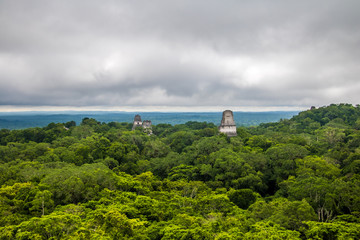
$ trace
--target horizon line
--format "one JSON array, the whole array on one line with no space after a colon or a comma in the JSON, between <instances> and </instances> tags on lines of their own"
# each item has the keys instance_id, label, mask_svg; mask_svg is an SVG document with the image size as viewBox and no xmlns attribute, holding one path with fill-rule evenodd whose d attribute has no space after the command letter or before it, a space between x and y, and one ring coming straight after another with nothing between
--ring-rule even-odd
<instances>
[{"instance_id":1,"label":"horizon line","mask_svg":"<svg viewBox=\"0 0 360 240\"><path fill-rule=\"evenodd\" d=\"M226 110L230 110L234 112L298 112L310 109L310 107L298 106L200 106L194 106L190 107L186 106L177 106L173 107L169 106L124 106L120 107L114 106L109 107L107 106L88 106L84 107L66 106L20 106L0 105L0 113L19 113L42 112L122 112L126 113L147 112L158 112L162 113L173 112L183 113L200 112L206 113L209 112L222 112Z\"/></svg>"}]
</instances>

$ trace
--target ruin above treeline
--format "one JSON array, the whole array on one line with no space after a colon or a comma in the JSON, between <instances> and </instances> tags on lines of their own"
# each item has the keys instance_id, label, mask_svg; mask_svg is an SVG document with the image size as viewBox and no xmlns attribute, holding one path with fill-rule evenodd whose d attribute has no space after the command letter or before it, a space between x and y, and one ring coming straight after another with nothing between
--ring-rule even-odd
<instances>
[{"instance_id":1,"label":"ruin above treeline","mask_svg":"<svg viewBox=\"0 0 360 240\"><path fill-rule=\"evenodd\" d=\"M223 114L220 126L219 125L219 130L220 132L225 134L230 137L235 136L237 136L237 132L236 125L234 120L233 113L231 110L225 110L223 113Z\"/></svg>"},{"instance_id":2,"label":"ruin above treeline","mask_svg":"<svg viewBox=\"0 0 360 240\"><path fill-rule=\"evenodd\" d=\"M152 134L152 124L150 120L146 120L142 121L140 115L135 115L134 119L133 124L132 130L134 131L136 128L140 127L144 129L144 132L147 132L149 136L150 135Z\"/></svg>"},{"instance_id":3,"label":"ruin above treeline","mask_svg":"<svg viewBox=\"0 0 360 240\"><path fill-rule=\"evenodd\" d=\"M220 132L225 134L230 137L237 136L237 132L236 125L234 119L233 112L230 110L225 110L223 113L221 123L219 127L218 126L219 132ZM137 128L141 128L150 135L152 134L152 124L150 120L146 120L142 121L140 115L135 115L134 119L133 124L132 130L135 130Z\"/></svg>"}]
</instances>

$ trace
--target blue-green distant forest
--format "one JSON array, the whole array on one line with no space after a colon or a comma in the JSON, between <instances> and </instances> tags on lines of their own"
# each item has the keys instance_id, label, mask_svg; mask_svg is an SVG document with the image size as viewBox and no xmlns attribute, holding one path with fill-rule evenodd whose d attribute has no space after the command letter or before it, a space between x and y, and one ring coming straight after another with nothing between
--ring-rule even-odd
<instances>
[{"instance_id":1,"label":"blue-green distant forest","mask_svg":"<svg viewBox=\"0 0 360 240\"><path fill-rule=\"evenodd\" d=\"M86 117L95 119L98 121L107 123L112 122L132 122L135 114L140 114L143 120L151 120L153 124L158 125L156 124L164 123L173 125L178 124L182 124L190 121L207 122L219 125L222 117L222 112L176 112L172 113L158 112L142 112L138 113L124 112L48 112L30 112L2 113L0 111L0 129L4 128L9 129L21 129L33 127L46 127L50 122L59 123L64 123L70 121L74 121L78 124ZM297 114L299 112L289 111L280 111L278 112L234 112L234 117L238 126L255 126L261 123L274 122L278 121L281 119L288 119Z\"/></svg>"},{"instance_id":2,"label":"blue-green distant forest","mask_svg":"<svg viewBox=\"0 0 360 240\"><path fill-rule=\"evenodd\" d=\"M329 106L304 111L291 118L250 127L238 126L236 138L220 134L215 123L192 121L175 125L163 123L153 125L151 135L149 129L137 128L132 131L132 123L115 121L106 123L90 117L83 118L79 124L72 120L64 123L51 123L46 126L14 130L0 129L0 239L75 239L198 240L258 239L287 240L313 239L348 240L360 239L360 107L349 104L333 104ZM214 114L218 120L222 116Z\"/></svg>"}]
</instances>

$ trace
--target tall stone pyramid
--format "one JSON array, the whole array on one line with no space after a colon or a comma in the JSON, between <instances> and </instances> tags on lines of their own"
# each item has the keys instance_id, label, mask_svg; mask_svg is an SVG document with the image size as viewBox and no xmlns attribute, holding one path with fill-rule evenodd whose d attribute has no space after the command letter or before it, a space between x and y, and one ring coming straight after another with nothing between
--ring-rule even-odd
<instances>
[{"instance_id":1,"label":"tall stone pyramid","mask_svg":"<svg viewBox=\"0 0 360 240\"><path fill-rule=\"evenodd\" d=\"M219 125L219 130L220 132L225 134L230 137L237 136L237 134L236 125L234 120L233 113L231 110L225 110L223 113L223 114L220 126Z\"/></svg>"}]
</instances>

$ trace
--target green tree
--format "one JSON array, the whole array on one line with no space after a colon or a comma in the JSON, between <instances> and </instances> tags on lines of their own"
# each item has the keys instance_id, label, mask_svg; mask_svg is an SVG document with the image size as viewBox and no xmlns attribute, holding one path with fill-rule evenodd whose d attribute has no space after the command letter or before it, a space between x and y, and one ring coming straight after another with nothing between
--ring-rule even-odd
<instances>
[{"instance_id":1,"label":"green tree","mask_svg":"<svg viewBox=\"0 0 360 240\"><path fill-rule=\"evenodd\" d=\"M231 202L232 202L239 207L243 209L246 209L257 200L257 195L250 189L241 189L239 190L235 190L229 191L228 195Z\"/></svg>"},{"instance_id":2,"label":"green tree","mask_svg":"<svg viewBox=\"0 0 360 240\"><path fill-rule=\"evenodd\" d=\"M157 139L156 139L152 141L148 141L145 145L143 152L144 155L148 158L155 158L164 157L170 152L170 148L164 143L161 141Z\"/></svg>"},{"instance_id":3,"label":"green tree","mask_svg":"<svg viewBox=\"0 0 360 240\"><path fill-rule=\"evenodd\" d=\"M32 206L29 210L34 212L38 212L41 213L41 216L45 215L47 213L54 207L54 202L52 199L52 194L51 192L47 190L42 190L44 191L38 191L35 196L33 201L31 202Z\"/></svg>"},{"instance_id":4,"label":"green tree","mask_svg":"<svg viewBox=\"0 0 360 240\"><path fill-rule=\"evenodd\" d=\"M295 231L287 230L284 228L280 227L280 225L272 223L273 222L258 222L251 226L251 228L249 232L248 232L244 235L244 239L249 240L265 239L280 240L300 240L300 233Z\"/></svg>"},{"instance_id":5,"label":"green tree","mask_svg":"<svg viewBox=\"0 0 360 240\"><path fill-rule=\"evenodd\" d=\"M268 177L272 180L276 180L277 183L282 182L280 181L287 179L290 175L295 176L296 164L295 160L303 158L309 154L308 150L302 146L297 145L293 144L279 144L268 149L265 153L270 159L269 164L270 169L271 167L271 175Z\"/></svg>"}]
</instances>

